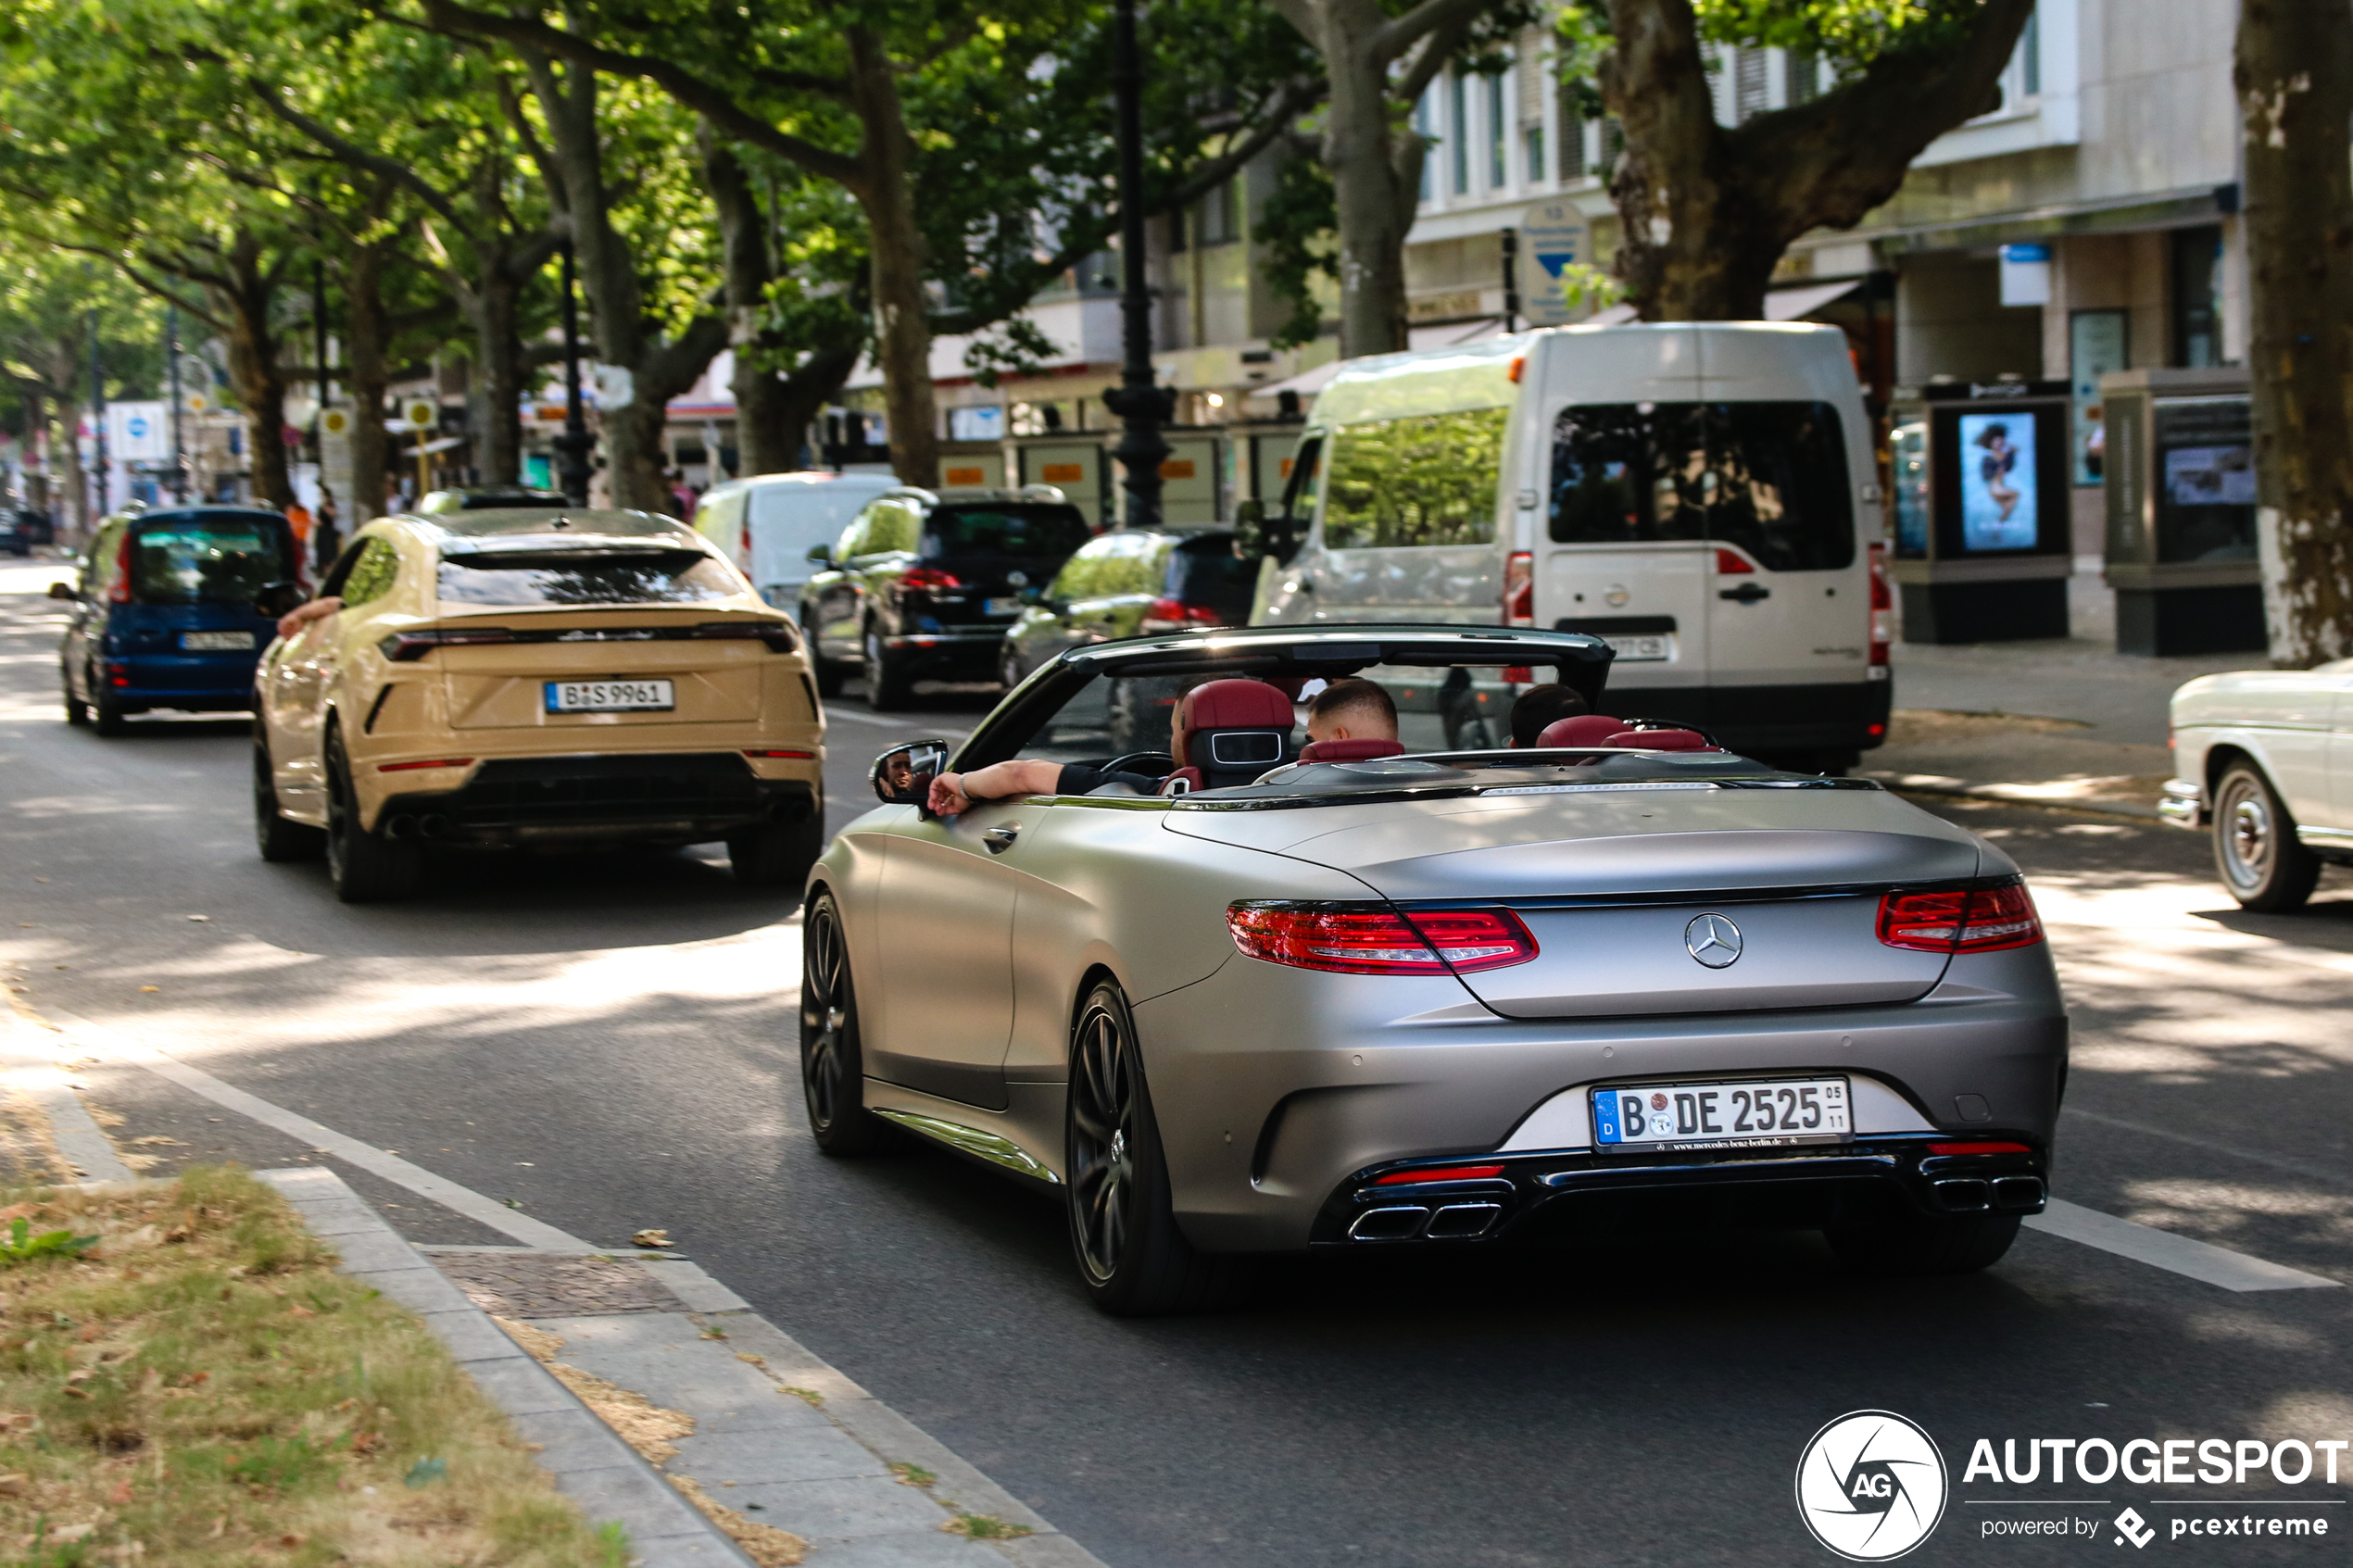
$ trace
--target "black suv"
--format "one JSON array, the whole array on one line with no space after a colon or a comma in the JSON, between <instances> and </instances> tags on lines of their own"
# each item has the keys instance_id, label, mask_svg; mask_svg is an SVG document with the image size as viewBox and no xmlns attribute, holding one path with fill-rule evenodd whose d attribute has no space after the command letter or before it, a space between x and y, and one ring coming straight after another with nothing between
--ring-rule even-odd
<instances>
[{"instance_id":1,"label":"black suv","mask_svg":"<svg viewBox=\"0 0 2353 1568\"><path fill-rule=\"evenodd\" d=\"M800 590L799 611L823 695L835 697L850 672L863 671L870 706L880 711L905 708L916 680L994 681L1005 632L1091 534L1082 513L1051 489L932 492L907 486L877 496L858 514L834 546L813 547L809 558L822 569Z\"/></svg>"}]
</instances>

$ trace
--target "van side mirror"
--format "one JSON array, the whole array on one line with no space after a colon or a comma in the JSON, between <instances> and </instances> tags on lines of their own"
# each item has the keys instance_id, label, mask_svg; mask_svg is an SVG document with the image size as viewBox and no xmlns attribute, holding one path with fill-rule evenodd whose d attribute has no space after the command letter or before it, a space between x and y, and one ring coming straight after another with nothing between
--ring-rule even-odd
<instances>
[{"instance_id":1,"label":"van side mirror","mask_svg":"<svg viewBox=\"0 0 2353 1568\"><path fill-rule=\"evenodd\" d=\"M887 751L875 759L870 771L870 782L878 799L887 804L914 804L921 808L928 798L931 782L946 770L950 753L949 742L933 739L911 743Z\"/></svg>"},{"instance_id":2,"label":"van side mirror","mask_svg":"<svg viewBox=\"0 0 2353 1568\"><path fill-rule=\"evenodd\" d=\"M252 606L257 616L267 619L277 619L297 608L307 600L298 583L291 582L280 582L265 585L258 595Z\"/></svg>"},{"instance_id":3,"label":"van side mirror","mask_svg":"<svg viewBox=\"0 0 2353 1568\"><path fill-rule=\"evenodd\" d=\"M72 601L79 597L71 583L61 579L51 583L47 592L47 598Z\"/></svg>"},{"instance_id":4,"label":"van side mirror","mask_svg":"<svg viewBox=\"0 0 2353 1568\"><path fill-rule=\"evenodd\" d=\"M822 543L811 546L804 557L807 561L826 570L832 570L836 564L832 546Z\"/></svg>"},{"instance_id":5,"label":"van side mirror","mask_svg":"<svg viewBox=\"0 0 2353 1568\"><path fill-rule=\"evenodd\" d=\"M1271 557L1280 565L1288 565L1299 547L1299 530L1293 520L1285 512L1269 515L1265 500L1252 499L1240 502L1237 508L1237 533L1236 553L1240 558L1251 559Z\"/></svg>"}]
</instances>

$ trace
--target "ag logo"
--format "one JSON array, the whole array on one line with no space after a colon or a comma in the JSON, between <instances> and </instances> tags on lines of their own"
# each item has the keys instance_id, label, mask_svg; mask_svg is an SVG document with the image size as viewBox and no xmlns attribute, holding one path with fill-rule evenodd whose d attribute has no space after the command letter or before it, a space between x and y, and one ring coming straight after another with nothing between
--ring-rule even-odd
<instances>
[{"instance_id":1,"label":"ag logo","mask_svg":"<svg viewBox=\"0 0 2353 1568\"><path fill-rule=\"evenodd\" d=\"M1948 1499L1948 1476L1940 1451L1923 1429L1904 1417L1887 1411L1865 1411L1843 1415L1819 1430L1806 1446L1796 1473L1795 1492L1802 1519L1818 1540L1835 1554L1854 1562L1883 1562L1903 1556L1928 1537L1941 1519Z\"/></svg>"}]
</instances>

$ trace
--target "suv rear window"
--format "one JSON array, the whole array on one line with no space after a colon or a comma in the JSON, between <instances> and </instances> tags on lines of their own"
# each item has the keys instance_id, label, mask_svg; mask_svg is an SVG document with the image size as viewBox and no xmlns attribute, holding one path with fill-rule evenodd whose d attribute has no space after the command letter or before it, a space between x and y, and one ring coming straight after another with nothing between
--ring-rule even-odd
<instances>
[{"instance_id":1,"label":"suv rear window","mask_svg":"<svg viewBox=\"0 0 2353 1568\"><path fill-rule=\"evenodd\" d=\"M1164 593L1185 604L1210 607L1235 622L1246 621L1254 596L1259 569L1258 558L1241 559L1234 555L1232 534L1222 533L1184 541L1170 552Z\"/></svg>"},{"instance_id":2,"label":"suv rear window","mask_svg":"<svg viewBox=\"0 0 2353 1568\"><path fill-rule=\"evenodd\" d=\"M1061 504L943 506L935 508L925 520L919 555L922 558L987 555L1038 558L1066 558L1092 536L1084 517L1076 508Z\"/></svg>"},{"instance_id":3,"label":"suv rear window","mask_svg":"<svg viewBox=\"0 0 2353 1568\"><path fill-rule=\"evenodd\" d=\"M443 601L503 607L633 605L700 602L728 597L743 592L738 582L719 561L697 549L650 549L642 551L547 552L504 551L443 555L438 569L438 596Z\"/></svg>"},{"instance_id":4,"label":"suv rear window","mask_svg":"<svg viewBox=\"0 0 2353 1568\"><path fill-rule=\"evenodd\" d=\"M131 589L134 602L157 606L227 605L249 608L263 587L292 578L290 529L275 518L241 511L164 516L132 524L130 544Z\"/></svg>"},{"instance_id":5,"label":"suv rear window","mask_svg":"<svg viewBox=\"0 0 2353 1568\"><path fill-rule=\"evenodd\" d=\"M1856 549L1846 454L1839 417L1833 406L1819 401L1572 405L1560 412L1554 430L1549 538L1563 545L1706 540L1740 546L1771 571L1826 570L1851 566Z\"/></svg>"}]
</instances>

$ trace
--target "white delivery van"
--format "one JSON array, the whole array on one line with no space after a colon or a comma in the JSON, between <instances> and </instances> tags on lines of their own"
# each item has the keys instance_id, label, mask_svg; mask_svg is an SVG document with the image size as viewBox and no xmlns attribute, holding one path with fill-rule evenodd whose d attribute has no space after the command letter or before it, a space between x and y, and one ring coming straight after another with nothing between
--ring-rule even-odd
<instances>
[{"instance_id":1,"label":"white delivery van","mask_svg":"<svg viewBox=\"0 0 2353 1568\"><path fill-rule=\"evenodd\" d=\"M1881 558L1881 517L1869 429L1843 334L1826 325L1743 322L1562 328L1349 363L1318 396L1281 503L1255 527L1265 552L1252 622L1437 621L1518 624L1594 633L1617 647L1604 706L1621 717L1667 719L1700 727L1737 751L1791 766L1838 771L1883 740L1890 708L1888 592Z\"/></svg>"},{"instance_id":2,"label":"white delivery van","mask_svg":"<svg viewBox=\"0 0 2353 1568\"><path fill-rule=\"evenodd\" d=\"M693 521L697 530L725 551L752 582L766 602L789 611L797 608L799 586L819 570L807 559L812 546L831 544L869 500L900 486L890 474L803 471L753 476L715 486L700 499Z\"/></svg>"}]
</instances>

